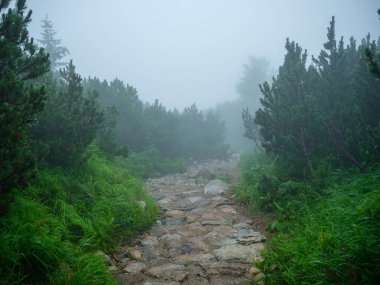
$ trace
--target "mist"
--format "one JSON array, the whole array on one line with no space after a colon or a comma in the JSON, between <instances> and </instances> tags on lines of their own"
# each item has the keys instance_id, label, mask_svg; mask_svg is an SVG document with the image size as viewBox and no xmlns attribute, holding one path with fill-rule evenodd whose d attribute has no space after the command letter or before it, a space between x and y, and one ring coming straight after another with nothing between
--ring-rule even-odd
<instances>
[{"instance_id":1,"label":"mist","mask_svg":"<svg viewBox=\"0 0 380 285\"><path fill-rule=\"evenodd\" d=\"M351 35L359 42L369 31L374 39L379 36L378 1L372 0L357 1L353 0L315 0L269 1L239 0L235 1L219 0L196 0L132 1L114 0L110 1L70 0L62 1L40 0L32 0L27 2L28 7L33 10L33 20L30 26L30 33L35 38L41 38L41 22L47 14L57 32L56 36L70 52L67 59L73 59L79 73L84 77L93 76L110 81L116 77L136 87L142 100L153 103L156 98L166 107L182 109L194 103L203 110L222 102L234 100L239 97L235 86L243 74L243 65L249 61L248 56L267 58L271 63L271 68L275 74L278 67L283 61L285 52L284 46L286 38L296 41L311 55L317 55L325 42L327 29L331 16L335 16L337 37L344 36L346 43Z\"/></svg>"}]
</instances>

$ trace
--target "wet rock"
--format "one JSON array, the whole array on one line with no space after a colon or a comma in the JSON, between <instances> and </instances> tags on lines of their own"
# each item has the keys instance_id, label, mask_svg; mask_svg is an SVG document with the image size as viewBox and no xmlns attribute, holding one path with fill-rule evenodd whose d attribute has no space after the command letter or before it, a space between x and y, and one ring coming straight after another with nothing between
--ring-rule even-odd
<instances>
[{"instance_id":1,"label":"wet rock","mask_svg":"<svg viewBox=\"0 0 380 285\"><path fill-rule=\"evenodd\" d=\"M204 193L210 195L218 195L222 194L228 190L229 188L228 184L223 181L219 180L220 179L216 179L211 181L204 187Z\"/></svg>"},{"instance_id":2,"label":"wet rock","mask_svg":"<svg viewBox=\"0 0 380 285\"><path fill-rule=\"evenodd\" d=\"M181 240L181 236L178 234L168 234L170 233L164 235L159 239L161 240L166 241L170 241L177 240L175 241Z\"/></svg>"},{"instance_id":3,"label":"wet rock","mask_svg":"<svg viewBox=\"0 0 380 285\"><path fill-rule=\"evenodd\" d=\"M195 254L185 255L181 255L176 258L176 263L185 265L194 264L208 264L213 262L216 261L215 256L209 253L205 253L207 254Z\"/></svg>"},{"instance_id":4,"label":"wet rock","mask_svg":"<svg viewBox=\"0 0 380 285\"><path fill-rule=\"evenodd\" d=\"M224 213L235 214L237 214L236 210L233 208L229 206L223 206L221 208L220 206L220 210Z\"/></svg>"},{"instance_id":5,"label":"wet rock","mask_svg":"<svg viewBox=\"0 0 380 285\"><path fill-rule=\"evenodd\" d=\"M145 264L143 263L138 262L134 262L129 264L122 270L127 273L136 274L140 272L144 269L145 269Z\"/></svg>"},{"instance_id":6,"label":"wet rock","mask_svg":"<svg viewBox=\"0 0 380 285\"><path fill-rule=\"evenodd\" d=\"M224 261L238 261L244 263L251 263L255 261L259 261L260 252L261 252L263 248L263 244L259 243L258 244L248 245L242 245L238 244L234 245L227 245L222 247L218 249L213 252L214 256L219 260Z\"/></svg>"},{"instance_id":7,"label":"wet rock","mask_svg":"<svg viewBox=\"0 0 380 285\"><path fill-rule=\"evenodd\" d=\"M202 236L208 232L208 230L198 222L193 222L187 226L187 230L193 234L195 236Z\"/></svg>"},{"instance_id":8,"label":"wet rock","mask_svg":"<svg viewBox=\"0 0 380 285\"><path fill-rule=\"evenodd\" d=\"M209 266L204 266L204 267L206 271L207 275L216 275L221 276L219 275L239 276L244 276L247 272L247 265L242 263L236 263L223 261L219 261L208 265Z\"/></svg>"},{"instance_id":9,"label":"wet rock","mask_svg":"<svg viewBox=\"0 0 380 285\"><path fill-rule=\"evenodd\" d=\"M181 226L185 224L186 223L186 219L184 218L180 219L168 219L164 220L164 222L163 223L168 226Z\"/></svg>"},{"instance_id":10,"label":"wet rock","mask_svg":"<svg viewBox=\"0 0 380 285\"><path fill-rule=\"evenodd\" d=\"M188 273L185 269L185 265L171 264L164 264L162 265L153 267L147 270L147 274L153 277L157 278L161 280L174 280L178 282L183 280L187 277Z\"/></svg>"},{"instance_id":11,"label":"wet rock","mask_svg":"<svg viewBox=\"0 0 380 285\"><path fill-rule=\"evenodd\" d=\"M264 241L266 240L265 236L262 235L258 232L251 229L240 229L237 235L237 239L240 243L247 244L255 243L259 242Z\"/></svg>"},{"instance_id":12,"label":"wet rock","mask_svg":"<svg viewBox=\"0 0 380 285\"><path fill-rule=\"evenodd\" d=\"M163 282L147 281L149 282L144 282L143 285L182 285L178 282Z\"/></svg>"},{"instance_id":13,"label":"wet rock","mask_svg":"<svg viewBox=\"0 0 380 285\"><path fill-rule=\"evenodd\" d=\"M136 260L140 260L142 257L142 255L140 251L136 249L132 249L132 248L128 250L128 255L131 259Z\"/></svg>"},{"instance_id":14,"label":"wet rock","mask_svg":"<svg viewBox=\"0 0 380 285\"><path fill-rule=\"evenodd\" d=\"M184 281L183 285L209 285L209 283L207 279L199 276L194 276L196 277L191 277Z\"/></svg>"},{"instance_id":15,"label":"wet rock","mask_svg":"<svg viewBox=\"0 0 380 285\"><path fill-rule=\"evenodd\" d=\"M229 219L224 219L226 220L212 221L202 221L201 224L204 225L212 225L219 226L221 225L226 226L231 225L233 224L233 220Z\"/></svg>"},{"instance_id":16,"label":"wet rock","mask_svg":"<svg viewBox=\"0 0 380 285\"><path fill-rule=\"evenodd\" d=\"M165 213L166 217L173 218L182 218L184 217L186 213L185 211L175 210L170 210Z\"/></svg>"},{"instance_id":17,"label":"wet rock","mask_svg":"<svg viewBox=\"0 0 380 285\"><path fill-rule=\"evenodd\" d=\"M140 242L142 246L157 246L159 244L158 239L157 237L153 236L147 236L143 238Z\"/></svg>"},{"instance_id":18,"label":"wet rock","mask_svg":"<svg viewBox=\"0 0 380 285\"><path fill-rule=\"evenodd\" d=\"M142 251L144 254L144 259L147 260L154 260L163 256L163 253L160 247L158 246L144 246L143 248L142 246Z\"/></svg>"},{"instance_id":19,"label":"wet rock","mask_svg":"<svg viewBox=\"0 0 380 285\"><path fill-rule=\"evenodd\" d=\"M137 274L137 275L124 274L120 274L116 276L116 278L119 284L128 285L139 285L144 281L144 277L141 275Z\"/></svg>"}]
</instances>

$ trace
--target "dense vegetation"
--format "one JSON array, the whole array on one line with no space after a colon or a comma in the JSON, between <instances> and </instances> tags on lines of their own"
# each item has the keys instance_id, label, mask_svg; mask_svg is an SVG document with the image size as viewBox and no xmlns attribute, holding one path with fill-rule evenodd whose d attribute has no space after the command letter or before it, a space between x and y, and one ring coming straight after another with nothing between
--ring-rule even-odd
<instances>
[{"instance_id":1,"label":"dense vegetation","mask_svg":"<svg viewBox=\"0 0 380 285\"><path fill-rule=\"evenodd\" d=\"M307 55L297 43L287 40L285 60L271 83L259 85L262 93L261 106L253 116L246 110L242 113L247 137L261 143L266 152L246 155L241 161L244 183L236 189L238 198L260 211L276 213L277 217L267 228L275 233L268 243L263 262L256 265L261 269L268 284L377 284L379 279L380 249L380 196L379 189L380 127L380 83L377 78L376 59L380 49L379 42L371 41L369 34L358 46L352 37L346 46L342 38L337 42L335 34L335 21L332 17L324 47L317 58L312 57L312 63L308 66Z\"/></svg>"},{"instance_id":2,"label":"dense vegetation","mask_svg":"<svg viewBox=\"0 0 380 285\"><path fill-rule=\"evenodd\" d=\"M93 78L83 79L76 71L73 61L63 61L69 52L56 37L52 22L47 18L41 22L43 30L40 48L27 34L32 12L27 10L25 0L16 0L12 9L10 0L0 0L0 210L0 283L11 284L116 284L100 251L109 252L117 249L123 241L136 235L154 222L158 211L153 201L143 188L142 178L183 170L188 158L203 159L227 156L228 148L223 141L224 125L214 113L202 113L194 104L182 112L168 110L157 101L153 104L145 104L139 99L135 88L116 79L109 83Z\"/></svg>"}]
</instances>

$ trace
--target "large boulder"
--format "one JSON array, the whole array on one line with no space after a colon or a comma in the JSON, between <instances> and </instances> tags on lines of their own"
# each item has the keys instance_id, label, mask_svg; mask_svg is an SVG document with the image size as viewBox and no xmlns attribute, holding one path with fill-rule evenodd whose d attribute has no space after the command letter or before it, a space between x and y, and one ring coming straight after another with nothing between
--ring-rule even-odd
<instances>
[{"instance_id":1,"label":"large boulder","mask_svg":"<svg viewBox=\"0 0 380 285\"><path fill-rule=\"evenodd\" d=\"M217 179L210 181L204 188L204 193L210 195L218 195L222 194L227 191L229 187L228 184L221 180Z\"/></svg>"}]
</instances>

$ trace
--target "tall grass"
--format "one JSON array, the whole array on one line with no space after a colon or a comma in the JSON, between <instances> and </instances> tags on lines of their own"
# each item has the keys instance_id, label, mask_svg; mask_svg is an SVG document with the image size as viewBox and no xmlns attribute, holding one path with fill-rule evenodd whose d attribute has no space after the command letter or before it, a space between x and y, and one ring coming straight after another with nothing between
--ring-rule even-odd
<instances>
[{"instance_id":1,"label":"tall grass","mask_svg":"<svg viewBox=\"0 0 380 285\"><path fill-rule=\"evenodd\" d=\"M67 172L57 169L46 169L40 172L34 182L25 190L14 190L14 200L7 215L0 218L0 279L2 284L116 284L102 257L96 256L96 251L101 250L106 252L117 249L121 241L125 240L135 235L155 221L158 210L150 196L144 191L142 182L132 176L125 170L103 156L95 146L90 146L85 154L87 161L78 168ZM139 205L138 201L144 201L146 205L145 209Z\"/></svg>"},{"instance_id":2,"label":"tall grass","mask_svg":"<svg viewBox=\"0 0 380 285\"><path fill-rule=\"evenodd\" d=\"M286 233L279 234L270 241L265 256L264 266L267 273L269 284L377 284L380 277L380 168L370 174L363 174L348 178L347 177L326 189L324 195L312 206L308 206L307 212L300 220L289 225Z\"/></svg>"},{"instance_id":3,"label":"tall grass","mask_svg":"<svg viewBox=\"0 0 380 285\"><path fill-rule=\"evenodd\" d=\"M244 181L236 190L238 198L255 209L261 211L276 213L275 221L269 226L269 230L277 232L268 242L266 251L262 254L265 260L257 265L265 274L267 284L343 284L376 284L380 278L380 168L374 169L370 173L362 174L352 171L340 171L323 178L306 181L285 180L276 166L276 161L267 157L263 154L247 154L248 158L244 156L240 165L242 170Z\"/></svg>"}]
</instances>

